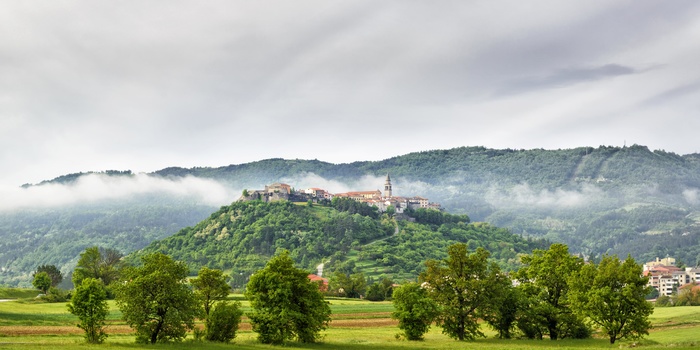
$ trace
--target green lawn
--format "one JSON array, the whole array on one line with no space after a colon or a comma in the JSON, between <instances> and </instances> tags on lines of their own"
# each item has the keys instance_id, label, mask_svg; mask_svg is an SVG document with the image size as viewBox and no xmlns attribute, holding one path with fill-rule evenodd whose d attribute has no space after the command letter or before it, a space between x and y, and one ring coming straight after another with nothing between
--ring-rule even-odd
<instances>
[{"instance_id":1,"label":"green lawn","mask_svg":"<svg viewBox=\"0 0 700 350\"><path fill-rule=\"evenodd\" d=\"M0 287L0 299L18 299L33 298L37 296L40 292L36 290L30 289L16 288L12 288Z\"/></svg>"},{"instance_id":2,"label":"green lawn","mask_svg":"<svg viewBox=\"0 0 700 350\"><path fill-rule=\"evenodd\" d=\"M651 318L654 327L649 336L640 341L621 341L611 346L606 339L544 341L520 340L501 340L493 338L494 334L490 329L483 329L488 337L470 342L459 342L442 335L439 327L433 327L422 342L413 342L397 339L398 328L394 326L372 326L372 319L387 318L393 307L391 303L338 298L329 300L336 320L348 319L362 323L362 319L367 319L367 326L349 328L333 326L323 333L325 337L321 344L304 344L290 343L283 347L265 346L255 341L256 334L250 331L241 331L233 344L222 344L200 343L188 340L180 344L165 344L147 347L159 349L346 349L354 350L367 349L517 349L612 349L639 347L645 349L700 349L700 307L657 308ZM54 304L14 301L0 303L0 326L22 326L30 327L53 326L73 326L77 319L68 313L64 302ZM134 335L111 335L103 345L86 345L80 335L68 335L14 336L3 335L0 327L0 349L136 349L146 347L134 344ZM110 302L110 319L117 323L120 315L114 303ZM244 301L244 308L249 309L248 303ZM241 296L231 296L237 299Z\"/></svg>"}]
</instances>

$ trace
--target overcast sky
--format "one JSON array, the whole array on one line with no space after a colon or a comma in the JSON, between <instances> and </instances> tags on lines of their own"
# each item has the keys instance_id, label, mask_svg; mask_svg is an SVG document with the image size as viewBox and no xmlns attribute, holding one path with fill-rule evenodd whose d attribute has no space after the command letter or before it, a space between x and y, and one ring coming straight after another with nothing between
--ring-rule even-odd
<instances>
[{"instance_id":1,"label":"overcast sky","mask_svg":"<svg viewBox=\"0 0 700 350\"><path fill-rule=\"evenodd\" d=\"M79 171L122 170L151 171L170 166L224 166L274 157L316 159L337 163L361 160L378 160L415 151L479 145L494 148L571 148L581 146L637 144L682 154L700 152L700 1L519 1L286 1L18 1L3 1L0 22L0 186L16 186Z\"/></svg>"}]
</instances>

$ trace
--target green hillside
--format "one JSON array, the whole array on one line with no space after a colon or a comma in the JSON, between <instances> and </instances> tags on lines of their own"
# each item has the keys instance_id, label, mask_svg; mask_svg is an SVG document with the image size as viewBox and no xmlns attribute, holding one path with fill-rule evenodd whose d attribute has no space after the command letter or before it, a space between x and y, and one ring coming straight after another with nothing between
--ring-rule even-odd
<instances>
[{"instance_id":1,"label":"green hillside","mask_svg":"<svg viewBox=\"0 0 700 350\"><path fill-rule=\"evenodd\" d=\"M273 182L285 182L297 188L321 187L331 191L373 190L382 186L384 177L389 173L394 183L394 194L400 196L420 195L440 204L449 212L469 215L472 219L508 229L517 235L566 243L572 251L594 257L612 253L644 260L670 255L689 265L700 265L700 154L680 155L635 145L628 147L585 147L557 150L523 150L468 147L410 153L383 160L336 164L315 160L271 159L219 167L167 168L151 173L148 178L171 181L176 188L182 179L195 178L216 182L236 194L245 189L260 189ZM56 264L66 274L70 272L80 251L90 245L110 246L129 253L199 222L221 206L236 200L237 194L213 206L204 205L191 198L154 194L146 196L49 208L29 208L0 212L0 284L29 286L28 276L39 264ZM64 186L68 192L86 173L77 173L23 187ZM108 171L104 175L124 180L134 176L131 171ZM350 261L362 255L351 247L348 253ZM274 247L274 240L266 244Z\"/></svg>"},{"instance_id":2,"label":"green hillside","mask_svg":"<svg viewBox=\"0 0 700 350\"><path fill-rule=\"evenodd\" d=\"M149 197L135 200L94 203L90 205L74 205L50 209L37 209L4 213L0 213L0 285L20 285L31 288L30 277L37 266L47 264L57 266L65 276L71 272L80 254L85 248L96 245L119 250L125 254L144 247L154 240L169 236L186 226L195 224L216 209L206 205L183 203L170 199L166 202ZM70 281L70 277L63 280Z\"/></svg>"},{"instance_id":3,"label":"green hillside","mask_svg":"<svg viewBox=\"0 0 700 350\"><path fill-rule=\"evenodd\" d=\"M384 275L396 277L413 278L422 270L424 260L444 258L446 254L446 247L457 242L469 243L470 248L483 247L492 251L494 259L506 267L516 267L517 255L529 253L533 248L546 246L546 242L525 240L505 230L481 223L471 224L468 217L442 214L441 224L425 224L394 220L386 215L367 215L337 210L332 206L297 204L285 201L266 203L259 201L235 202L224 207L193 227L188 227L172 236L155 242L128 257L132 262L145 253L162 252L187 263L193 272L203 266L230 271L233 277L244 278L264 266L267 260L281 249L287 249L300 266L313 271L320 262L325 264L325 270L361 271L370 276ZM237 281L240 286L243 281Z\"/></svg>"}]
</instances>

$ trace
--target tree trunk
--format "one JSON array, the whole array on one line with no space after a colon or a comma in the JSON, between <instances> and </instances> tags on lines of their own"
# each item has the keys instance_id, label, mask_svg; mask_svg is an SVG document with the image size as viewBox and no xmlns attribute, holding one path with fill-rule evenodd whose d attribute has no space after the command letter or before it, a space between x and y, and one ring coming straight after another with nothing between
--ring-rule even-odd
<instances>
[{"instance_id":1,"label":"tree trunk","mask_svg":"<svg viewBox=\"0 0 700 350\"><path fill-rule=\"evenodd\" d=\"M157 341L157 337L162 327L164 320L165 319L160 319L162 320L159 320L156 326L151 335L151 344L155 344Z\"/></svg>"},{"instance_id":2,"label":"tree trunk","mask_svg":"<svg viewBox=\"0 0 700 350\"><path fill-rule=\"evenodd\" d=\"M552 340L557 340L558 338L557 326L557 322L555 319L552 319L548 320L548 329L551 341Z\"/></svg>"}]
</instances>

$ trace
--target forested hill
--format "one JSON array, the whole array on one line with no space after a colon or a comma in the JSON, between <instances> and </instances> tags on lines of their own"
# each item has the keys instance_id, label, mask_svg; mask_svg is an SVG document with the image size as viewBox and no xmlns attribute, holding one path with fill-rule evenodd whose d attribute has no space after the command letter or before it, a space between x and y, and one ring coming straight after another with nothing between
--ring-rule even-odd
<instances>
[{"instance_id":1,"label":"forested hill","mask_svg":"<svg viewBox=\"0 0 700 350\"><path fill-rule=\"evenodd\" d=\"M414 214L419 222L396 221L385 214L380 214L363 204L367 210L359 210L355 207L339 204L350 199L344 199L325 206L301 204L284 201L265 203L260 201L238 202L225 206L197 225L183 229L173 236L154 242L142 250L132 254L127 258L134 261L143 254L158 251L186 262L194 272L202 266L230 271L233 276L239 276L238 285L242 285L246 277L263 267L269 258L281 249L287 249L300 266L313 271L319 264L324 263L326 273L338 269L349 272L363 272L368 276L378 277L382 275L397 278L415 278L422 269L424 260L446 257L446 247L457 242L467 243L473 250L480 246L489 249L497 262L507 269L517 266L519 254L528 254L532 249L546 247L548 242L522 239L506 230L481 223L471 224L467 215L455 215L435 212L429 223L420 222L423 216Z\"/></svg>"},{"instance_id":2,"label":"forested hill","mask_svg":"<svg viewBox=\"0 0 700 350\"><path fill-rule=\"evenodd\" d=\"M667 190L675 191L691 187L700 188L700 154L680 155L659 150L651 151L645 146L634 145L629 147L588 147L560 150L517 150L509 149L499 150L480 147L463 147L444 150L435 150L412 153L379 161L369 161L344 164L335 164L314 160L299 160L271 159L216 168L166 168L154 173L161 176L188 176L208 177L243 185L258 183L268 183L300 174L312 173L327 179L351 181L368 174L380 176L389 173L394 177L429 183L489 183L496 182L506 185L526 182L538 188L554 188L588 182L599 183L606 180L611 183L622 184L656 184Z\"/></svg>"},{"instance_id":3,"label":"forested hill","mask_svg":"<svg viewBox=\"0 0 700 350\"><path fill-rule=\"evenodd\" d=\"M387 172L391 175L395 196L422 196L439 203L449 212L467 214L473 219L509 229L516 234L569 244L571 251L596 257L606 253L631 254L640 261L670 255L689 265L700 264L700 155L679 155L635 145L628 147L587 147L559 150L498 150L481 147L468 147L412 153L378 161L333 164L316 160L295 160L273 159L215 168L168 168L149 174L137 174L127 171L69 174L34 185L25 185L22 191L42 193L42 189L62 189L61 196L69 196L84 189L77 201L69 205L26 207L0 212L0 283L14 284L22 280L26 285L34 265L55 264L68 273L81 250L90 245L107 246L116 241L124 254L139 249L150 242L173 234L183 227L194 225L219 207L237 199L243 189L261 189L272 182L285 182L296 188L320 187L332 192L381 189ZM137 188L152 187L152 192L140 192L135 196L108 197L100 201L93 199L96 179L100 179L110 193L127 193ZM201 192L220 195L216 200L201 202ZM182 196L183 188L199 190L195 196ZM56 191L47 191L47 196L55 195Z\"/></svg>"},{"instance_id":4,"label":"forested hill","mask_svg":"<svg viewBox=\"0 0 700 350\"><path fill-rule=\"evenodd\" d=\"M422 195L440 203L450 211L467 213L474 219L509 228L515 233L567 243L573 251L594 257L609 253L625 256L629 254L642 261L670 255L691 266L700 263L700 154L679 155L661 150L650 151L646 146L634 145L627 147L587 147L559 150L499 150L480 147L468 147L412 153L380 161L332 164L314 160L294 160L272 159L217 168L168 168L157 172L159 176L176 177L187 175L214 178L240 188L249 188L277 181L286 181L299 187L308 186L318 187L316 182L349 184L353 189L368 182L366 177L374 177L374 188L380 188L383 175L389 173L394 180L394 193L400 195Z\"/></svg>"}]
</instances>

